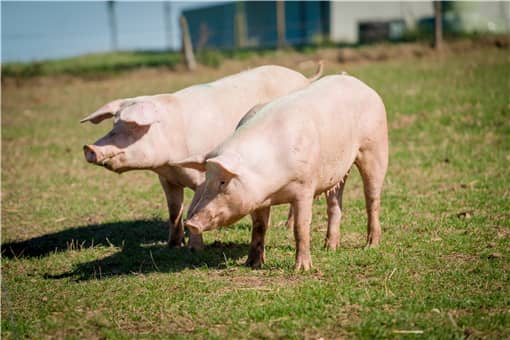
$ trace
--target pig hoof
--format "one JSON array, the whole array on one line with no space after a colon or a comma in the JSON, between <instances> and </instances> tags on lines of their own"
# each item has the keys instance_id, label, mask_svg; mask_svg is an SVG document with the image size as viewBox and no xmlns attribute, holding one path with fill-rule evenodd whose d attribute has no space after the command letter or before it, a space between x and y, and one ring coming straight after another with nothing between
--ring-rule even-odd
<instances>
[{"instance_id":1,"label":"pig hoof","mask_svg":"<svg viewBox=\"0 0 510 340\"><path fill-rule=\"evenodd\" d=\"M192 252L196 252L201 251L205 248L204 247L203 245L190 245L192 244L188 245L188 249L192 251Z\"/></svg>"},{"instance_id":2,"label":"pig hoof","mask_svg":"<svg viewBox=\"0 0 510 340\"><path fill-rule=\"evenodd\" d=\"M265 262L265 258L264 254L257 254L259 255L248 256L248 258L244 264L245 266L250 267L254 269L260 269Z\"/></svg>"},{"instance_id":3,"label":"pig hoof","mask_svg":"<svg viewBox=\"0 0 510 340\"><path fill-rule=\"evenodd\" d=\"M369 237L367 240L367 242L365 248L371 248L379 246L380 242L380 237Z\"/></svg>"},{"instance_id":4,"label":"pig hoof","mask_svg":"<svg viewBox=\"0 0 510 340\"><path fill-rule=\"evenodd\" d=\"M326 240L324 246L325 249L327 250L336 251L339 245L339 241L336 241Z\"/></svg>"},{"instance_id":5,"label":"pig hoof","mask_svg":"<svg viewBox=\"0 0 510 340\"><path fill-rule=\"evenodd\" d=\"M308 271L312 268L312 264L311 259L307 258L309 259L298 259L296 262L295 267L295 272L303 270L304 271Z\"/></svg>"},{"instance_id":6,"label":"pig hoof","mask_svg":"<svg viewBox=\"0 0 510 340\"><path fill-rule=\"evenodd\" d=\"M204 247L202 235L197 235L191 234L190 237L188 245L188 248L192 251L200 251L204 249Z\"/></svg>"},{"instance_id":7,"label":"pig hoof","mask_svg":"<svg viewBox=\"0 0 510 340\"><path fill-rule=\"evenodd\" d=\"M178 248L184 245L184 238L183 236L181 237L173 237L169 240L167 244L169 248Z\"/></svg>"}]
</instances>

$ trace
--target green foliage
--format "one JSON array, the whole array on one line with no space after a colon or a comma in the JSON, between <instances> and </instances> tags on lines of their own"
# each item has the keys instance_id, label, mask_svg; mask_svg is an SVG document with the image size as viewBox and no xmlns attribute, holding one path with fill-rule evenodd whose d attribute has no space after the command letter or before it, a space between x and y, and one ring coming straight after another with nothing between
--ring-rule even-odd
<instances>
[{"instance_id":1,"label":"green foliage","mask_svg":"<svg viewBox=\"0 0 510 340\"><path fill-rule=\"evenodd\" d=\"M326 227L326 204L322 197L315 202L312 226L312 256L315 268L309 273L293 273L294 243L292 232L285 228L286 207L276 207L272 213L272 226L267 235L266 263L260 271L243 267L251 238L248 218L231 227L205 234L206 250L196 253L183 249L166 249L166 214L163 194L155 174L137 171L119 176L85 163L80 146L99 138L110 126L79 125L78 119L113 98L165 92L218 78L218 71L182 75L171 72L150 73L133 81L127 74L101 80L73 81L49 78L19 85L7 83L2 90L2 338L7 338L278 338L386 338L401 337L452 338L510 338L510 201L508 167L510 160L509 50L486 47L456 55L423 57L353 65L327 64L326 73L336 73L341 68L365 81L380 93L386 104L390 131L390 165L383 194L382 209L383 241L378 249L363 250L366 226L362 185L357 171L352 171L345 190L340 250L331 253L322 248ZM186 190L186 203L190 202L192 193Z\"/></svg>"},{"instance_id":2,"label":"green foliage","mask_svg":"<svg viewBox=\"0 0 510 340\"><path fill-rule=\"evenodd\" d=\"M208 49L197 53L197 60L199 63L210 67L217 68L220 66L224 59L224 54L221 52L217 50Z\"/></svg>"}]
</instances>

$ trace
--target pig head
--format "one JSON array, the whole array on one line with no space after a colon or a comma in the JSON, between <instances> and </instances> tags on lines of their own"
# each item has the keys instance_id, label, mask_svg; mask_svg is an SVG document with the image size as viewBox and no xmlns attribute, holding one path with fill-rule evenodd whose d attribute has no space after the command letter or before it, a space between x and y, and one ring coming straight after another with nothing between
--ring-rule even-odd
<instances>
[{"instance_id":1,"label":"pig head","mask_svg":"<svg viewBox=\"0 0 510 340\"><path fill-rule=\"evenodd\" d=\"M215 157L211 155L203 156L194 156L174 164L184 168L189 168L197 170L201 172L208 172L205 181L197 188L189 211L187 220L185 225L195 234L200 234L205 231L216 229L222 226L226 226L234 223L250 212L252 207L253 199L250 195L254 194L256 190L245 177L250 175L243 166L238 155L234 153L228 153Z\"/></svg>"},{"instance_id":2,"label":"pig head","mask_svg":"<svg viewBox=\"0 0 510 340\"><path fill-rule=\"evenodd\" d=\"M108 118L114 118L112 130L93 144L86 145L83 147L86 160L90 163L104 167L117 173L135 169L151 169L162 166L168 161L167 153L164 146L170 144L168 137L163 131L165 109L159 103L143 99L135 100L117 100L108 104L84 119L80 122L88 121L97 124Z\"/></svg>"}]
</instances>

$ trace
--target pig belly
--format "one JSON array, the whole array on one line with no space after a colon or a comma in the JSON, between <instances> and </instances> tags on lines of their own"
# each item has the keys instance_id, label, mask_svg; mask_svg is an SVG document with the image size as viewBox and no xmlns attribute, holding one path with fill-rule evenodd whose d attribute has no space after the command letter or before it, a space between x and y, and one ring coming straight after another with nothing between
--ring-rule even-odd
<instances>
[{"instance_id":1,"label":"pig belly","mask_svg":"<svg viewBox=\"0 0 510 340\"><path fill-rule=\"evenodd\" d=\"M322 125L322 132L319 139L320 143L320 162L316 177L316 194L322 193L333 187L342 181L352 166L358 153L359 146L357 134L352 127L355 124L345 124L349 120L344 118L344 124L332 124L331 126L326 125Z\"/></svg>"},{"instance_id":2,"label":"pig belly","mask_svg":"<svg viewBox=\"0 0 510 340\"><path fill-rule=\"evenodd\" d=\"M354 162L356 153L353 153L350 157L342 159L340 162L336 162L324 165L321 174L317 180L315 194L318 195L330 189L335 186L343 180L350 170Z\"/></svg>"}]
</instances>

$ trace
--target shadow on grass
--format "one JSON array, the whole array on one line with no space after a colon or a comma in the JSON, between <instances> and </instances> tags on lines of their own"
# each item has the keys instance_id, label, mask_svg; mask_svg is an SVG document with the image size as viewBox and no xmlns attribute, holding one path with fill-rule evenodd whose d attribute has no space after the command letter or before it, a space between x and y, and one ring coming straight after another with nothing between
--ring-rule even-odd
<instances>
[{"instance_id":1,"label":"shadow on grass","mask_svg":"<svg viewBox=\"0 0 510 340\"><path fill-rule=\"evenodd\" d=\"M158 219L148 219L146 220L124 221L120 222L99 224L91 224L68 229L54 233L44 235L23 241L6 243L1 245L2 257L11 258L28 258L46 256L52 253L93 247L97 245L109 246L111 245L119 247L130 244L151 243L167 240L168 234L167 223Z\"/></svg>"},{"instance_id":2,"label":"shadow on grass","mask_svg":"<svg viewBox=\"0 0 510 340\"><path fill-rule=\"evenodd\" d=\"M214 268L225 268L230 262L234 262L248 253L249 243L229 243L215 242L205 246L205 250L198 252L193 252L186 248L178 248L170 249L166 246L167 234L166 222L155 219L99 224L93 224L69 229L19 242L13 242L2 244L2 257L11 258L30 258L46 256L53 253L90 248L98 245L118 247L122 250L108 257L89 262L77 264L73 270L59 275L45 275L49 279L59 279L69 277L79 280L100 279L118 275L129 275L154 272L174 272L201 267Z\"/></svg>"}]
</instances>

